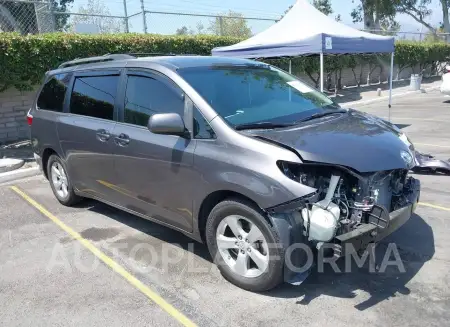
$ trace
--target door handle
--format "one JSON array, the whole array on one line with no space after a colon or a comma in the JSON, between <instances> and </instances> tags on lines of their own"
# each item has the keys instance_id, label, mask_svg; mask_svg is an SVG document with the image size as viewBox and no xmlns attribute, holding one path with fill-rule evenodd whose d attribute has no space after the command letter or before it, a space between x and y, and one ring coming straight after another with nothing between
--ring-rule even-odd
<instances>
[{"instance_id":1,"label":"door handle","mask_svg":"<svg viewBox=\"0 0 450 327\"><path fill-rule=\"evenodd\" d=\"M109 140L111 135L105 130L104 129L100 129L96 131L96 133L97 139L101 141L101 142L105 142Z\"/></svg>"},{"instance_id":2,"label":"door handle","mask_svg":"<svg viewBox=\"0 0 450 327\"><path fill-rule=\"evenodd\" d=\"M117 145L122 146L126 146L130 143L130 139L129 136L123 133L121 133L121 134L115 137L115 141Z\"/></svg>"}]
</instances>

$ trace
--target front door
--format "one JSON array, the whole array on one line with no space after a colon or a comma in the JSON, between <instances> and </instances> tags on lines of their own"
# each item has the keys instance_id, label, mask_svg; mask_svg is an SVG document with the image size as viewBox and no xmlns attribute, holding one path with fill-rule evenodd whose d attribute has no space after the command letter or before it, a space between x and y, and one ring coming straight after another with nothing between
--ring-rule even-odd
<instances>
[{"instance_id":1,"label":"front door","mask_svg":"<svg viewBox=\"0 0 450 327\"><path fill-rule=\"evenodd\" d=\"M184 96L181 90L177 87L166 77L155 73L131 72L126 75L126 88L124 92L124 104L118 122L113 131L114 142L115 166L118 183L110 186L120 195L120 205L128 209L187 231L192 231L192 190L190 181L193 175L193 155L195 147L195 140L178 136L153 134L147 128L147 123L150 116L157 113L177 113L184 117Z\"/></svg>"},{"instance_id":2,"label":"front door","mask_svg":"<svg viewBox=\"0 0 450 327\"><path fill-rule=\"evenodd\" d=\"M83 72L74 76L72 91L68 99L68 113L61 116L58 125L58 133L61 147L66 161L68 172L75 188L83 192L102 199L109 200L113 194L109 188L104 186L104 181L114 184L115 178L113 155L113 141L112 134L116 121L117 113L115 109L116 96L120 77L119 72Z\"/></svg>"}]
</instances>

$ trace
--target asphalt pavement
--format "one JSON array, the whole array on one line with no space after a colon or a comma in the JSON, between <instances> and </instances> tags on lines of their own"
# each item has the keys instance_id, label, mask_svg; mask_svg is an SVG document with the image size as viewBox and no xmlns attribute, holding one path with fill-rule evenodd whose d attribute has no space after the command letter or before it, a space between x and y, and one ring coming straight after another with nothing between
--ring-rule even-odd
<instances>
[{"instance_id":1,"label":"asphalt pavement","mask_svg":"<svg viewBox=\"0 0 450 327\"><path fill-rule=\"evenodd\" d=\"M450 176L416 175L422 182L421 202L415 215L400 229L377 246L377 265L381 265L390 243L396 244L405 272L400 272L397 265L388 266L384 273L370 271L369 267L354 269L349 273L337 273L327 266L324 273L312 273L301 286L284 285L265 293L253 293L242 290L225 281L211 262L206 246L192 241L180 233L128 214L98 202L89 200L73 208L65 207L56 202L46 178L38 176L0 185L0 326L7 326L132 326L179 326L181 317L186 317L186 325L213 326L424 326L445 326L450 318ZM420 151L431 153L442 159L450 159L450 100L436 91L395 98L390 118L405 131ZM372 103L356 108L384 117L389 117L387 105L383 103ZM10 187L15 187L37 203L36 207ZM337 266L343 269L346 261L342 259ZM95 249L83 246L86 241Z\"/></svg>"}]
</instances>

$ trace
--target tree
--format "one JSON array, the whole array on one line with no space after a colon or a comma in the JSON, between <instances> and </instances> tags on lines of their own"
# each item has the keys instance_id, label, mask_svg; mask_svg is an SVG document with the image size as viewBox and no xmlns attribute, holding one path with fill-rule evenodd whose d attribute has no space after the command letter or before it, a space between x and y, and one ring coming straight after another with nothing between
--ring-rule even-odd
<instances>
[{"instance_id":1,"label":"tree","mask_svg":"<svg viewBox=\"0 0 450 327\"><path fill-rule=\"evenodd\" d=\"M396 10L394 2L391 0L359 0L360 4L352 10L351 14L354 23L360 22L364 22L364 29L373 30L381 30L381 25L386 26L394 25L396 24L395 20ZM352 0L353 3L357 0Z\"/></svg>"},{"instance_id":2,"label":"tree","mask_svg":"<svg viewBox=\"0 0 450 327\"><path fill-rule=\"evenodd\" d=\"M411 17L419 23L429 29L431 33L435 34L437 30L433 26L425 21L426 18L431 15L432 11L427 7L431 4L432 0L394 0L396 11L400 13L403 13Z\"/></svg>"},{"instance_id":3,"label":"tree","mask_svg":"<svg viewBox=\"0 0 450 327\"><path fill-rule=\"evenodd\" d=\"M450 1L450 0L440 0L443 18L442 25L442 27L445 33L450 33L449 11Z\"/></svg>"},{"instance_id":4,"label":"tree","mask_svg":"<svg viewBox=\"0 0 450 327\"><path fill-rule=\"evenodd\" d=\"M52 11L58 14L54 14L55 30L58 31L63 31L66 27L69 16L68 14L62 14L67 11L68 7L75 0L61 0L57 1L53 0L51 4L52 6Z\"/></svg>"},{"instance_id":5,"label":"tree","mask_svg":"<svg viewBox=\"0 0 450 327\"><path fill-rule=\"evenodd\" d=\"M100 33L120 33L123 29L123 22L117 18L107 17L111 15L108 7L99 0L88 0L87 6L80 6L78 12L85 15L81 16L75 15L73 16L70 29L74 29L77 24L91 24L97 26ZM90 15L101 15L105 17L93 16L88 16Z\"/></svg>"},{"instance_id":6,"label":"tree","mask_svg":"<svg viewBox=\"0 0 450 327\"><path fill-rule=\"evenodd\" d=\"M203 34L204 27L202 23L200 22L199 21L196 25L196 32L193 28L185 26L185 25L180 28L179 27L176 31L176 35L188 35Z\"/></svg>"},{"instance_id":7,"label":"tree","mask_svg":"<svg viewBox=\"0 0 450 327\"><path fill-rule=\"evenodd\" d=\"M382 31L381 33L385 35L394 35L398 32L400 31L401 25L397 22L382 21L380 24L380 30Z\"/></svg>"},{"instance_id":8,"label":"tree","mask_svg":"<svg viewBox=\"0 0 450 327\"><path fill-rule=\"evenodd\" d=\"M176 35L189 35L193 34L191 29L190 31L188 28L189 27L183 26L182 27L177 29L176 31Z\"/></svg>"},{"instance_id":9,"label":"tree","mask_svg":"<svg viewBox=\"0 0 450 327\"><path fill-rule=\"evenodd\" d=\"M438 42L444 42L446 38L444 37L442 38L438 37L437 33L445 33L443 27L435 27L435 32L431 32L427 33L423 39L424 42L433 42L431 43ZM422 38L421 39L422 41Z\"/></svg>"},{"instance_id":10,"label":"tree","mask_svg":"<svg viewBox=\"0 0 450 327\"><path fill-rule=\"evenodd\" d=\"M333 13L332 7L330 1L331 0L313 0L313 6L317 9L323 13L328 16L329 15Z\"/></svg>"},{"instance_id":11,"label":"tree","mask_svg":"<svg viewBox=\"0 0 450 327\"><path fill-rule=\"evenodd\" d=\"M74 0L54 0L44 3L32 2L28 3L23 1L22 2L2 1L0 4L0 30L5 31L17 31L24 34L57 31L62 31L66 25L68 17L68 15L62 13L66 12L67 8ZM42 25L45 25L45 30L42 30ZM41 20L38 22L37 16Z\"/></svg>"},{"instance_id":12,"label":"tree","mask_svg":"<svg viewBox=\"0 0 450 327\"><path fill-rule=\"evenodd\" d=\"M212 20L208 29L212 34L224 36L229 36L243 38L248 38L252 36L252 30L248 27L247 22L244 17L241 13L235 12L230 10L227 14L221 15Z\"/></svg>"}]
</instances>

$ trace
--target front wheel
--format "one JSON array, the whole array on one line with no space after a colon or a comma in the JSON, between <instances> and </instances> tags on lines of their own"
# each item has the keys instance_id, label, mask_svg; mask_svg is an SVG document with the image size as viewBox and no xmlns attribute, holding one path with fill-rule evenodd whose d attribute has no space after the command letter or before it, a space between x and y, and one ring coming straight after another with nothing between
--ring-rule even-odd
<instances>
[{"instance_id":1,"label":"front wheel","mask_svg":"<svg viewBox=\"0 0 450 327\"><path fill-rule=\"evenodd\" d=\"M278 236L275 229L270 226L260 210L248 202L237 199L231 199L222 202L215 206L209 216L206 227L206 241L211 255L225 279L239 287L252 291L265 291L275 287L283 281L283 271L284 253L282 248L277 246L278 242Z\"/></svg>"}]
</instances>

